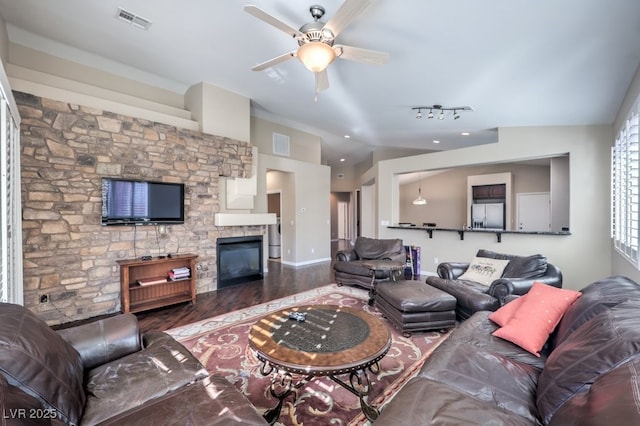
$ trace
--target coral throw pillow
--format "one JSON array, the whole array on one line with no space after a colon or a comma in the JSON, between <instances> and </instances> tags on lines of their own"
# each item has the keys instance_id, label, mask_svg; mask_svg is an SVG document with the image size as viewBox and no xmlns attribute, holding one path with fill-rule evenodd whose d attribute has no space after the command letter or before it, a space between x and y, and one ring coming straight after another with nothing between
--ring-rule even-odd
<instances>
[{"instance_id":1,"label":"coral throw pillow","mask_svg":"<svg viewBox=\"0 0 640 426\"><path fill-rule=\"evenodd\" d=\"M478 257L474 257L466 271L462 275L457 278L461 280L467 280L481 283L488 286L495 280L501 277L503 272L510 260L497 259Z\"/></svg>"},{"instance_id":2,"label":"coral throw pillow","mask_svg":"<svg viewBox=\"0 0 640 426\"><path fill-rule=\"evenodd\" d=\"M527 296L526 294L519 297L504 305L497 310L493 312L489 315L489 319L496 323L497 325L502 326L506 326L513 317L523 303L525 302Z\"/></svg>"},{"instance_id":3,"label":"coral throw pillow","mask_svg":"<svg viewBox=\"0 0 640 426\"><path fill-rule=\"evenodd\" d=\"M519 304L507 310L505 316L507 320L506 324L494 332L493 335L509 341L539 357L541 350L551 333L555 328L566 311L577 298L583 294L575 290L561 289L535 281L530 291L519 299ZM509 320L508 315L510 310L515 311ZM517 301L506 304L503 308L507 307ZM498 320L504 320L499 313Z\"/></svg>"}]
</instances>

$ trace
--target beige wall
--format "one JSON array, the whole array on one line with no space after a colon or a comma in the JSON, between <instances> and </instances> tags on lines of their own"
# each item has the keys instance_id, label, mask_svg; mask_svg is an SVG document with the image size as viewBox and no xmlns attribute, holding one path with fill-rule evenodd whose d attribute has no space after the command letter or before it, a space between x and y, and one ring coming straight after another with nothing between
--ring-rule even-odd
<instances>
[{"instance_id":1,"label":"beige wall","mask_svg":"<svg viewBox=\"0 0 640 426\"><path fill-rule=\"evenodd\" d=\"M576 289L611 273L609 229L609 150L612 135L611 126L568 126L554 127L501 128L499 132L499 143L380 162L373 170L377 186L377 231L379 236L385 238L397 236L404 239L406 243L422 246L422 270L430 272L436 271L433 259L444 260L468 260L481 248L516 254L542 253L561 268L565 277L564 286ZM494 234L466 233L463 240L454 232L435 232L430 240L424 231L389 229L381 224L384 220L393 223L399 222L399 187L394 174L411 171L477 165L563 155L570 153L570 174L571 236L512 235L506 234L502 236L502 243L498 243Z\"/></svg>"},{"instance_id":2,"label":"beige wall","mask_svg":"<svg viewBox=\"0 0 640 426\"><path fill-rule=\"evenodd\" d=\"M285 158L316 164L321 164L321 138L311 134L284 126L255 117L251 117L251 141L253 145L258 147L261 154L274 155L273 148L273 132L289 136L290 140L290 156Z\"/></svg>"},{"instance_id":3,"label":"beige wall","mask_svg":"<svg viewBox=\"0 0 640 426\"><path fill-rule=\"evenodd\" d=\"M3 65L5 69L8 61L9 49L9 43L8 34L5 21L0 15L0 60L2 60Z\"/></svg>"},{"instance_id":4,"label":"beige wall","mask_svg":"<svg viewBox=\"0 0 640 426\"><path fill-rule=\"evenodd\" d=\"M266 207L266 190L273 191L280 190L282 194L281 203L283 207L281 219L282 247L282 263L297 266L329 261L331 257L330 242L330 170L329 166L317 165L272 155L260 154L258 165L258 176L266 176L268 171L270 175L275 171L280 172L274 175L279 177L269 184L268 188L258 194L264 194L264 202Z\"/></svg>"},{"instance_id":5,"label":"beige wall","mask_svg":"<svg viewBox=\"0 0 640 426\"><path fill-rule=\"evenodd\" d=\"M250 100L247 98L209 84L201 82L189 88L185 94L185 106L192 114L192 118L199 123L199 130L205 133L221 136L243 141L250 141Z\"/></svg>"}]
</instances>

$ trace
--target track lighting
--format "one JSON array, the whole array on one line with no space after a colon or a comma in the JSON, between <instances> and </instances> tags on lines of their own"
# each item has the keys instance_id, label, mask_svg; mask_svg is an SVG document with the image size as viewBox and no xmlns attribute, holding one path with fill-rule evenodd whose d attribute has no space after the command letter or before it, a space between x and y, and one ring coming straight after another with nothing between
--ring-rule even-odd
<instances>
[{"instance_id":1,"label":"track lighting","mask_svg":"<svg viewBox=\"0 0 640 426\"><path fill-rule=\"evenodd\" d=\"M436 111L438 120L445 120L445 112L452 111L453 120L457 120L461 117L459 113L461 111L475 111L469 106L447 107L443 107L442 105L436 104L435 105L427 106L412 107L412 110L417 110L416 118L422 118L422 109L429 110L427 117L428 119L432 119L435 117L434 110Z\"/></svg>"}]
</instances>

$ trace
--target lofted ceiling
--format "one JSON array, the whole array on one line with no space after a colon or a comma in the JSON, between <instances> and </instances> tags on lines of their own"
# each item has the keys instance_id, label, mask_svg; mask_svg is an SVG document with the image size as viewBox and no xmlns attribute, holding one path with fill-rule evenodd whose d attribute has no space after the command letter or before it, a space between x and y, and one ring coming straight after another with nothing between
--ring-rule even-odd
<instances>
[{"instance_id":1,"label":"lofted ceiling","mask_svg":"<svg viewBox=\"0 0 640 426\"><path fill-rule=\"evenodd\" d=\"M250 0L246 2L223 0L54 0L0 0L0 13L7 24L9 41L182 94L195 83L206 82L250 98L253 115L321 136L323 163L333 166L352 165L368 158L373 150L384 147L429 150L447 150L497 141L497 127L519 126L611 124L640 61L640 0L468 0L446 1L422 0L372 0L370 5L337 36L340 43L389 53L389 63L379 66L338 59L328 67L330 87L314 100L314 76L296 58L259 72L251 71L252 66L296 49L296 40L242 10L251 3L296 29L312 20L309 9L313 1ZM436 104L472 106L474 112L462 112L459 120L417 119L413 107ZM120 7L152 22L146 31L115 18ZM333 16L343 0L315 0L326 9L325 22Z\"/></svg>"}]
</instances>

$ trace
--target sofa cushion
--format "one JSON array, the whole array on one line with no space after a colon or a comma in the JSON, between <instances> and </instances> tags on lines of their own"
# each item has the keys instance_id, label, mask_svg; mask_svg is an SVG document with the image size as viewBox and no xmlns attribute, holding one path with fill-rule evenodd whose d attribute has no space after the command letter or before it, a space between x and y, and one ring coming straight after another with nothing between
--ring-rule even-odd
<instances>
[{"instance_id":1,"label":"sofa cushion","mask_svg":"<svg viewBox=\"0 0 640 426\"><path fill-rule=\"evenodd\" d=\"M479 257L474 257L470 263L467 269L458 279L478 282L487 286L488 286L495 280L501 277L505 268L509 262L509 260L501 259L495 259Z\"/></svg>"},{"instance_id":2,"label":"sofa cushion","mask_svg":"<svg viewBox=\"0 0 640 426\"><path fill-rule=\"evenodd\" d=\"M112 425L117 426L147 426L151 425L174 426L197 426L201 425L212 426L236 426L267 425L266 421L244 395L222 376L211 376L196 383L184 386L169 394L111 417L100 424L102 426Z\"/></svg>"},{"instance_id":3,"label":"sofa cushion","mask_svg":"<svg viewBox=\"0 0 640 426\"><path fill-rule=\"evenodd\" d=\"M562 405L588 388L600 376L616 368L626 361L638 358L640 351L640 340L637 333L640 328L640 301L629 301L602 312L590 320L584 323L556 348L549 355L544 369L539 379L537 394L537 406L543 423L547 424Z\"/></svg>"},{"instance_id":4,"label":"sofa cushion","mask_svg":"<svg viewBox=\"0 0 640 426\"><path fill-rule=\"evenodd\" d=\"M502 277L511 278L524 278L526 279L542 277L545 273L547 268L547 259L540 254L536 254L528 256L523 256L504 254L491 251L490 250L480 249L475 256L499 259L505 259L510 261L509 263L503 272Z\"/></svg>"},{"instance_id":5,"label":"sofa cushion","mask_svg":"<svg viewBox=\"0 0 640 426\"><path fill-rule=\"evenodd\" d=\"M166 333L150 333L144 336L147 343L144 349L93 369L87 373L87 387L88 397L83 422L90 424L95 424L134 407L139 406L188 384L208 376L207 372L198 360L182 345Z\"/></svg>"},{"instance_id":6,"label":"sofa cushion","mask_svg":"<svg viewBox=\"0 0 640 426\"><path fill-rule=\"evenodd\" d=\"M425 378L447 385L449 388L457 390L461 398L470 397L492 405L496 409L504 410L525 418L532 422L537 422L537 413L535 396L540 370L532 365L509 358L496 351L491 347L481 348L461 340L455 340L443 348L446 341L427 360L416 377ZM430 395L422 397L431 402Z\"/></svg>"},{"instance_id":7,"label":"sofa cushion","mask_svg":"<svg viewBox=\"0 0 640 426\"><path fill-rule=\"evenodd\" d=\"M0 308L0 371L9 383L20 388L26 393L38 399L42 403L43 408L56 410L56 417L69 424L77 424L82 414L86 398L83 388L83 366L78 352L34 313L19 305L3 303Z\"/></svg>"},{"instance_id":8,"label":"sofa cushion","mask_svg":"<svg viewBox=\"0 0 640 426\"><path fill-rule=\"evenodd\" d=\"M605 310L630 300L640 300L640 285L627 277L617 276L613 276L598 280L587 286L581 290L582 296L567 311L560 322L550 342L553 349L563 342L569 335L583 324Z\"/></svg>"},{"instance_id":9,"label":"sofa cushion","mask_svg":"<svg viewBox=\"0 0 640 426\"><path fill-rule=\"evenodd\" d=\"M512 342L539 357L540 352L550 334L555 328L565 312L574 301L581 296L580 292L567 289L560 289L535 281L529 292L521 297L516 306L508 304L498 310L503 309L512 314L511 319L507 316L505 325L493 333L493 335ZM500 317L501 313L494 316ZM493 319L493 315L488 318Z\"/></svg>"},{"instance_id":10,"label":"sofa cushion","mask_svg":"<svg viewBox=\"0 0 640 426\"><path fill-rule=\"evenodd\" d=\"M497 325L501 326L506 326L513 317L520 307L526 300L524 296L520 296L509 302L504 305L489 315L489 319L496 323Z\"/></svg>"},{"instance_id":11,"label":"sofa cushion","mask_svg":"<svg viewBox=\"0 0 640 426\"><path fill-rule=\"evenodd\" d=\"M414 425L493 425L530 426L536 423L529 418L526 418L495 405L494 401L488 401L476 398L448 385L424 378L415 378L408 381L394 398L391 403L384 407L374 424L383 426Z\"/></svg>"},{"instance_id":12,"label":"sofa cushion","mask_svg":"<svg viewBox=\"0 0 640 426\"><path fill-rule=\"evenodd\" d=\"M354 245L354 250L359 258L367 260L389 258L391 254L403 253L404 249L403 244L401 239L375 239L363 237L358 237Z\"/></svg>"}]
</instances>

